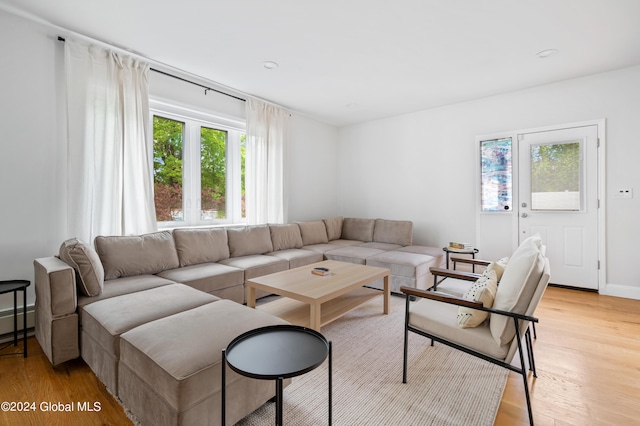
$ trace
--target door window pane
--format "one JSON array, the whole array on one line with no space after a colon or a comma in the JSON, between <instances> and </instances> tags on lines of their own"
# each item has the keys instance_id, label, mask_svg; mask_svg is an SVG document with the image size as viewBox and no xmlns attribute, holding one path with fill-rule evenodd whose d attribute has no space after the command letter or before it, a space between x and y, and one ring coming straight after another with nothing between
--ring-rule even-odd
<instances>
[{"instance_id":1,"label":"door window pane","mask_svg":"<svg viewBox=\"0 0 640 426\"><path fill-rule=\"evenodd\" d=\"M571 141L559 143L532 145L530 151L531 173L531 210L568 210L572 211L581 210L582 202L581 190L582 186L581 160L582 156L580 142Z\"/></svg>"},{"instance_id":2,"label":"door window pane","mask_svg":"<svg viewBox=\"0 0 640 426\"><path fill-rule=\"evenodd\" d=\"M160 222L165 221L183 221L183 150L184 131L185 123L157 116L153 116L154 158L154 198L156 213L156 220Z\"/></svg>"},{"instance_id":3,"label":"door window pane","mask_svg":"<svg viewBox=\"0 0 640 426\"><path fill-rule=\"evenodd\" d=\"M227 142L227 131L201 127L201 134L200 150L201 170L201 220L213 220L226 218L226 195L227 169L226 164Z\"/></svg>"},{"instance_id":4,"label":"door window pane","mask_svg":"<svg viewBox=\"0 0 640 426\"><path fill-rule=\"evenodd\" d=\"M489 212L510 211L512 207L512 150L511 138L505 138L501 139L481 141L481 208L483 212Z\"/></svg>"}]
</instances>

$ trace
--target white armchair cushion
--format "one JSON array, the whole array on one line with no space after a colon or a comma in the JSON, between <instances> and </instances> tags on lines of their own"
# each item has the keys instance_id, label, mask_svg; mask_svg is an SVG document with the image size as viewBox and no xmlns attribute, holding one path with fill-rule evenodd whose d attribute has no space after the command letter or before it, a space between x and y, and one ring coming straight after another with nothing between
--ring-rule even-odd
<instances>
[{"instance_id":1,"label":"white armchair cushion","mask_svg":"<svg viewBox=\"0 0 640 426\"><path fill-rule=\"evenodd\" d=\"M485 322L475 328L459 328L456 316L459 306L428 299L422 299L410 303L409 318L409 324L417 328L433 334L449 341L459 343L469 348L483 353L491 357L499 359L506 359L510 345L501 346L496 343L491 334L488 323Z\"/></svg>"},{"instance_id":2,"label":"white armchair cushion","mask_svg":"<svg viewBox=\"0 0 640 426\"><path fill-rule=\"evenodd\" d=\"M497 290L493 308L499 310L525 314L537 285L541 279L544 266L544 258L541 252L542 244L539 236L535 236L523 241L511 257L503 275ZM490 323L491 333L498 344L503 345L512 340L515 334L515 330L512 319L503 315L491 314Z\"/></svg>"},{"instance_id":3,"label":"white armchair cushion","mask_svg":"<svg viewBox=\"0 0 640 426\"><path fill-rule=\"evenodd\" d=\"M477 302L481 302L485 308L492 308L497 290L497 283L496 272L492 270L487 272L472 285L463 296L464 299L472 300ZM489 313L475 309L464 307L459 307L457 317L458 325L462 328L466 328L477 327L488 318Z\"/></svg>"}]
</instances>

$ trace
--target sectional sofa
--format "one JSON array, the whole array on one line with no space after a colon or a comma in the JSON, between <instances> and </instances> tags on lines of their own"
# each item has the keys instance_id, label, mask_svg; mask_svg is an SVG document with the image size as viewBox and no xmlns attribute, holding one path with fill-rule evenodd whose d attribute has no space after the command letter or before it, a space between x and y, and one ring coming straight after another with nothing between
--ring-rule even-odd
<instances>
[{"instance_id":1,"label":"sectional sofa","mask_svg":"<svg viewBox=\"0 0 640 426\"><path fill-rule=\"evenodd\" d=\"M280 225L179 229L136 236L118 236L96 237L93 247L75 239L63 242L59 255L35 260L36 314L36 337L53 366L81 356L110 391L145 424L217 424L219 420L221 351L237 335L260 326L285 323L280 319L245 306L245 282L255 277L330 259L390 268L392 292L398 292L401 285L426 289L431 286L429 267L442 265L444 252L439 248L413 245L413 224L408 221L335 217L328 219ZM231 374L227 388L230 404L226 409L229 421L235 422L251 412L273 396L273 385Z\"/></svg>"}]
</instances>

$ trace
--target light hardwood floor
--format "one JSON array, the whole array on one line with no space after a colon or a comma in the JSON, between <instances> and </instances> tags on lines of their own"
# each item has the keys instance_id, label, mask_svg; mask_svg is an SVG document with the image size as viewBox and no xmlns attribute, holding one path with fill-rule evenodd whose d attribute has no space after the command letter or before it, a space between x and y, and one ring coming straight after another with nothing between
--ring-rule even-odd
<instances>
[{"instance_id":1,"label":"light hardwood floor","mask_svg":"<svg viewBox=\"0 0 640 426\"><path fill-rule=\"evenodd\" d=\"M640 301L603 296L592 293L549 287L536 313L540 320L537 329L538 338L534 342L538 379L530 378L535 423L540 426L557 425L640 425ZM33 337L29 340L29 357L25 359L18 355L0 357L0 401L35 403L35 412L0 412L0 425L131 425L123 410L82 361L73 361L53 369ZM515 426L528 424L522 379L515 372L510 374L496 420L496 425ZM65 404L74 403L72 412L42 411L55 409L58 402ZM77 403L86 403L90 407L99 402L100 412L80 411ZM11 346L1 353L9 353L15 349Z\"/></svg>"}]
</instances>

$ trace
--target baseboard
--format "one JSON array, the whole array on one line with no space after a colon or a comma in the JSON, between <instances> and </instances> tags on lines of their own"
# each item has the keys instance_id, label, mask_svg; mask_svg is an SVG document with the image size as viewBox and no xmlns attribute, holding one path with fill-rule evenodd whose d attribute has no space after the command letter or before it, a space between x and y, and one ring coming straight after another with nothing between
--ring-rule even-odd
<instances>
[{"instance_id":1,"label":"baseboard","mask_svg":"<svg viewBox=\"0 0 640 426\"><path fill-rule=\"evenodd\" d=\"M11 335L12 339L14 329L13 320L13 307L0 312L0 341L4 340L5 335ZM35 307L32 305L27 307L27 331L35 326ZM21 331L23 328L23 308L20 306L17 313L17 329Z\"/></svg>"},{"instance_id":2,"label":"baseboard","mask_svg":"<svg viewBox=\"0 0 640 426\"><path fill-rule=\"evenodd\" d=\"M611 296L640 300L640 287L634 287L626 285L610 284L605 284L600 290L600 294L604 295Z\"/></svg>"}]
</instances>

